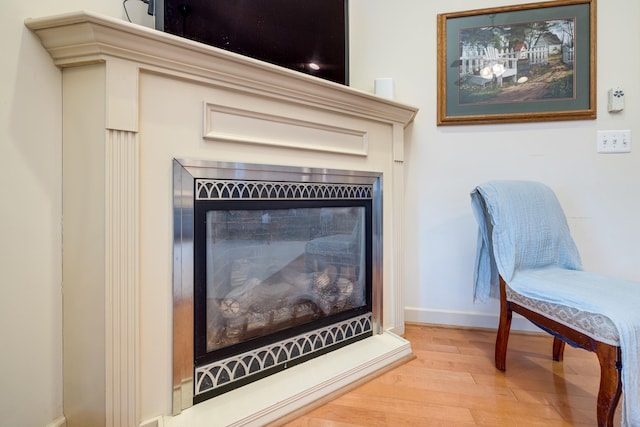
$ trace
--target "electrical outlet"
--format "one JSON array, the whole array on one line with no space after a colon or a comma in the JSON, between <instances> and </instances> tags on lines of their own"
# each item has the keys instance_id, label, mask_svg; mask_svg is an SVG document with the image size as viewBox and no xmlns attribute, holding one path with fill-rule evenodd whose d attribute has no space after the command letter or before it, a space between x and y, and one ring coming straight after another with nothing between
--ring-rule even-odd
<instances>
[{"instance_id":1,"label":"electrical outlet","mask_svg":"<svg viewBox=\"0 0 640 427\"><path fill-rule=\"evenodd\" d=\"M630 130L609 130L605 131L597 131L597 153L629 153L631 150L631 134Z\"/></svg>"}]
</instances>

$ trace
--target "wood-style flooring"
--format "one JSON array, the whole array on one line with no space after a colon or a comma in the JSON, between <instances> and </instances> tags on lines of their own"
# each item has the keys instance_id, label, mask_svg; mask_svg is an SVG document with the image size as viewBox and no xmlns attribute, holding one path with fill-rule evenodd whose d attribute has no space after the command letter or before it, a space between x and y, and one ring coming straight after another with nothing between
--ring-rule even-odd
<instances>
[{"instance_id":1,"label":"wood-style flooring","mask_svg":"<svg viewBox=\"0 0 640 427\"><path fill-rule=\"evenodd\" d=\"M595 354L566 346L563 362L554 362L551 357L553 339L547 335L511 333L508 347L506 372L497 371L494 366L495 331L448 328L424 325L407 325L405 337L410 341L416 358L387 372L286 424L287 427L412 426L510 426L596 426L596 397L599 381L599 367ZM617 412L615 425L620 425L620 404Z\"/></svg>"}]
</instances>

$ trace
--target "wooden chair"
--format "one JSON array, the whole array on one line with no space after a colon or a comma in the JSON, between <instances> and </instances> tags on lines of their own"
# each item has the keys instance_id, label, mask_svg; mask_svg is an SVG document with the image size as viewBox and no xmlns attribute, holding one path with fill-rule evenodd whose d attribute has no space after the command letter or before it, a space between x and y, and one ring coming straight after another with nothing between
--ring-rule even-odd
<instances>
[{"instance_id":1,"label":"wooden chair","mask_svg":"<svg viewBox=\"0 0 640 427\"><path fill-rule=\"evenodd\" d=\"M613 418L622 393L622 385L620 371L622 366L621 351L620 347L602 342L592 336L598 334L589 334L566 325L555 320L559 313L568 313L570 309L549 303L549 315L544 315L526 306L530 305L539 307L540 303L522 296L509 289L504 280L500 276L500 318L495 347L495 367L501 371L506 371L506 356L512 313L516 312L550 333L554 336L552 355L554 361L562 361L566 341L576 346L596 353L600 366L600 382L597 400L597 422L599 427L613 427ZM522 301L519 305L516 301Z\"/></svg>"},{"instance_id":2,"label":"wooden chair","mask_svg":"<svg viewBox=\"0 0 640 427\"><path fill-rule=\"evenodd\" d=\"M618 280L581 271L580 260L561 208L552 191L542 184L522 181L494 181L477 187L472 193L472 204L480 229L476 262L476 297L484 301L491 295L496 296L496 286L499 290L500 306L500 315L495 347L495 367L504 372L506 368L506 353L513 311L521 315L554 336L552 354L553 360L562 362L565 343L596 353L600 366L600 382L597 400L597 426L612 426L615 411L622 394L622 366L623 356L618 329L612 320L603 313L584 310L574 305L562 304L554 295L530 296L536 292L531 292L522 287L522 282L532 286L547 280L555 280L563 286L576 284L575 292L580 295L580 284L582 280L595 282L612 280L615 286ZM508 228L519 228L513 219L527 222L523 228L534 230L521 244L517 241L524 236ZM538 259L531 262L524 257L527 245L535 245L533 257ZM548 221L541 213L547 212L557 217ZM497 240L505 238L514 240L504 244ZM638 401L630 400L624 404L638 405ZM511 258L511 247L515 246L515 258ZM509 285L518 281L520 287ZM513 196L515 200L506 200ZM505 203L514 205L505 207ZM546 290L553 289L551 285Z\"/></svg>"}]
</instances>

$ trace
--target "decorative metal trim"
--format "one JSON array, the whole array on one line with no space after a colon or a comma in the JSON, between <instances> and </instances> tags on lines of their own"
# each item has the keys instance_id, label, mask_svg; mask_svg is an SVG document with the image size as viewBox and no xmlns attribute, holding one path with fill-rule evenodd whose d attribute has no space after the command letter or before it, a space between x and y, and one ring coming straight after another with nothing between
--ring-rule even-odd
<instances>
[{"instance_id":1,"label":"decorative metal trim","mask_svg":"<svg viewBox=\"0 0 640 427\"><path fill-rule=\"evenodd\" d=\"M373 186L369 184L321 183L289 182L254 181L214 179L196 179L196 200L318 200L341 199L372 199Z\"/></svg>"},{"instance_id":2,"label":"decorative metal trim","mask_svg":"<svg viewBox=\"0 0 640 427\"><path fill-rule=\"evenodd\" d=\"M329 349L343 342L372 334L373 328L372 313L367 314L334 324L275 343L199 367L195 369L196 382L195 387L195 396L199 395L250 377L264 375L265 371L286 367L289 363L318 352L325 352Z\"/></svg>"}]
</instances>

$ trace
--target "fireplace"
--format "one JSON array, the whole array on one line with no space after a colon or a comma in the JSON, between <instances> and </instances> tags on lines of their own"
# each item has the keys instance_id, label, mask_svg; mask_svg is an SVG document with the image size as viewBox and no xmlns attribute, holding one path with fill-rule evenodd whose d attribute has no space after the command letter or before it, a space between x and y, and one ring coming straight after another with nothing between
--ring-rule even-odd
<instances>
[{"instance_id":1,"label":"fireplace","mask_svg":"<svg viewBox=\"0 0 640 427\"><path fill-rule=\"evenodd\" d=\"M262 426L319 403L412 356L410 344L397 335L404 333L403 261L406 257L403 238L405 128L412 122L418 109L391 100L94 13L84 11L26 20L62 72L63 120L63 284L64 412L68 425L160 427L227 425ZM378 193L371 201L371 336L300 363L193 405L195 388L194 367L193 264L181 262L194 256L193 226L195 178L305 183L371 184ZM366 207L359 201L353 206L329 206L329 215L336 220L331 231L310 233L305 244L334 235L345 235L362 214L367 222ZM285 243L287 237L273 232L282 211L271 207L245 224L261 231L267 247L271 236ZM223 176L207 176L204 162L183 162L186 173L174 178L172 163L174 158L211 160L230 167L217 168ZM331 280L366 277L355 258L364 253L360 248L340 275L329 268ZM315 254L303 271L311 277L326 270L324 258ZM182 180L192 193L173 194L172 183ZM235 215L248 209L237 205L224 209ZM239 282L244 270L238 266L232 276ZM363 306L353 300L351 309L360 310ZM238 227L238 221L217 228ZM339 299L334 287L332 306ZM173 224L177 214L182 219L177 227Z\"/></svg>"},{"instance_id":2,"label":"fireplace","mask_svg":"<svg viewBox=\"0 0 640 427\"><path fill-rule=\"evenodd\" d=\"M184 378L176 377L175 388L182 396L184 383L193 388L193 403L198 403L331 351L371 336L379 331L379 304L373 302L373 295L380 295L379 265L381 242L381 175L374 173L174 159L174 225L175 271L189 272L174 279L174 313L184 313L184 318L176 317L173 340L180 345L174 349L174 363L177 369L192 363L193 371ZM192 356L184 356L184 336L193 336Z\"/></svg>"}]
</instances>

